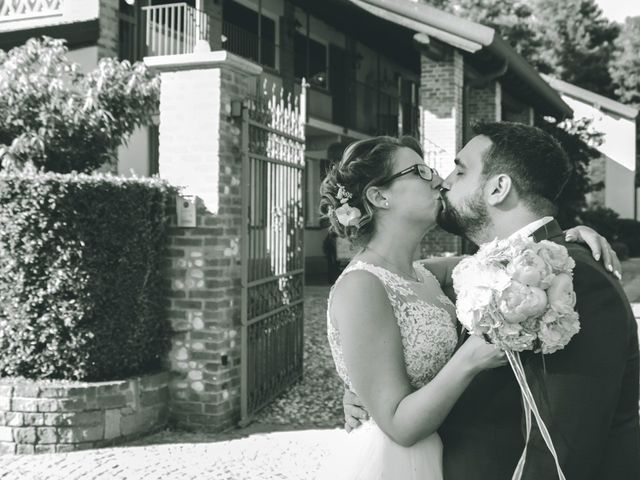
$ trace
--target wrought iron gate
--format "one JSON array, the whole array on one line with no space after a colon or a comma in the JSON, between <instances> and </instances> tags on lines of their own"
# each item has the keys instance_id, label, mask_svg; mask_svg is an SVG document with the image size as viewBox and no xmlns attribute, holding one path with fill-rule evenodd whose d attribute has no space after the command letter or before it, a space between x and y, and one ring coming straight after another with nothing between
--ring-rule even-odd
<instances>
[{"instance_id":1,"label":"wrought iron gate","mask_svg":"<svg viewBox=\"0 0 640 480\"><path fill-rule=\"evenodd\" d=\"M304 262L303 241L304 227L303 208L305 89L292 101L267 88L266 81L260 93L244 103L242 110L243 169L242 176L243 199L242 272L242 371L241 422L245 423L261 408L302 376L303 348L303 306Z\"/></svg>"}]
</instances>

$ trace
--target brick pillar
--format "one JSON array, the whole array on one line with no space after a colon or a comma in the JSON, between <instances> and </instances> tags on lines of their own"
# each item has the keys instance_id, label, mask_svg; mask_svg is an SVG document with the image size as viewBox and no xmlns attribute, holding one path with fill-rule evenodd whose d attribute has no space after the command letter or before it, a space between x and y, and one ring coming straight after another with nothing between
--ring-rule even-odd
<instances>
[{"instance_id":1,"label":"brick pillar","mask_svg":"<svg viewBox=\"0 0 640 480\"><path fill-rule=\"evenodd\" d=\"M469 125L479 122L495 122L501 120L502 106L502 92L500 83L497 81L492 81L479 85L472 85L467 88L466 113L466 118Z\"/></svg>"},{"instance_id":2,"label":"brick pillar","mask_svg":"<svg viewBox=\"0 0 640 480\"><path fill-rule=\"evenodd\" d=\"M532 126L534 126L534 111L532 107L528 106L524 106L521 110L517 111L509 111L505 116L504 121L516 122L521 123Z\"/></svg>"},{"instance_id":3,"label":"brick pillar","mask_svg":"<svg viewBox=\"0 0 640 480\"><path fill-rule=\"evenodd\" d=\"M202 0L202 9L209 17L209 43L211 51L216 51L222 49L222 21L223 17L222 12L222 0Z\"/></svg>"},{"instance_id":4,"label":"brick pillar","mask_svg":"<svg viewBox=\"0 0 640 480\"><path fill-rule=\"evenodd\" d=\"M117 57L119 49L119 2L112 0L100 0L99 5L99 28L98 49L98 58L113 57Z\"/></svg>"},{"instance_id":5,"label":"brick pillar","mask_svg":"<svg viewBox=\"0 0 640 480\"><path fill-rule=\"evenodd\" d=\"M433 165L446 176L453 168L453 162L456 152L462 148L463 120L463 100L464 60L462 55L457 49L447 48L437 59L424 52L421 55L421 71L420 104L422 112L423 147L428 158L433 158Z\"/></svg>"},{"instance_id":6,"label":"brick pillar","mask_svg":"<svg viewBox=\"0 0 640 480\"><path fill-rule=\"evenodd\" d=\"M160 71L162 84L160 104L159 175L174 184L184 187L184 194L196 196L196 228L174 226L171 230L171 242L168 280L171 284L170 313L174 332L170 356L171 382L170 416L172 421L183 428L219 431L235 424L240 418L240 325L241 289L240 240L242 219L240 182L241 178L240 125L231 115L231 101L247 98L253 77L261 72L261 67L224 51L146 58L147 64Z\"/></svg>"},{"instance_id":7,"label":"brick pillar","mask_svg":"<svg viewBox=\"0 0 640 480\"><path fill-rule=\"evenodd\" d=\"M295 62L294 47L295 21L295 6L291 0L285 0L283 6L283 15L280 20L280 30L279 67L285 93L291 93L293 96L295 80Z\"/></svg>"},{"instance_id":8,"label":"brick pillar","mask_svg":"<svg viewBox=\"0 0 640 480\"><path fill-rule=\"evenodd\" d=\"M455 49L442 46L438 55L433 55L424 50L421 54L421 76L420 95L422 142L427 162L445 176L453 170L455 155L462 147L463 138L463 104L464 60L461 52ZM458 254L461 250L461 239L436 228L428 234L422 242L420 256L425 257L447 253Z\"/></svg>"}]
</instances>

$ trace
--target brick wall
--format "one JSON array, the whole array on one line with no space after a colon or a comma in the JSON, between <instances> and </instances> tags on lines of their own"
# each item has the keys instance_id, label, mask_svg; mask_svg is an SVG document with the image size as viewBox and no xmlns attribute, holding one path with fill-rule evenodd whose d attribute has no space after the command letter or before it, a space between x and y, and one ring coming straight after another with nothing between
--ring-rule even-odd
<instances>
[{"instance_id":1,"label":"brick wall","mask_svg":"<svg viewBox=\"0 0 640 480\"><path fill-rule=\"evenodd\" d=\"M17 380L0 384L0 453L21 454L63 452L111 445L127 441L165 426L167 419L168 389L168 374L163 373L118 381L104 382L69 382Z\"/></svg>"},{"instance_id":2,"label":"brick wall","mask_svg":"<svg viewBox=\"0 0 640 480\"><path fill-rule=\"evenodd\" d=\"M435 256L440 256L457 255L461 253L462 249L462 239L443 230L437 227L427 234L421 243L419 258L427 258Z\"/></svg>"},{"instance_id":3,"label":"brick wall","mask_svg":"<svg viewBox=\"0 0 640 480\"><path fill-rule=\"evenodd\" d=\"M117 57L119 49L119 20L118 16L119 10L119 2L115 0L100 0L99 5L99 24L98 53L98 58L113 57Z\"/></svg>"},{"instance_id":4,"label":"brick wall","mask_svg":"<svg viewBox=\"0 0 640 480\"><path fill-rule=\"evenodd\" d=\"M500 83L496 81L492 81L482 85L470 86L467 90L467 99L466 104L467 110L466 115L466 119L469 126L473 126L474 123L481 122L493 122L501 120L501 114L502 92Z\"/></svg>"},{"instance_id":5,"label":"brick wall","mask_svg":"<svg viewBox=\"0 0 640 480\"><path fill-rule=\"evenodd\" d=\"M504 112L504 121L515 122L533 126L534 124L534 111L532 107L527 106L517 111L513 110L508 110Z\"/></svg>"},{"instance_id":6,"label":"brick wall","mask_svg":"<svg viewBox=\"0 0 640 480\"><path fill-rule=\"evenodd\" d=\"M183 428L219 431L234 425L240 418L240 338L241 276L240 253L241 217L241 180L240 123L230 115L232 101L245 99L250 91L252 77L261 71L259 66L221 51L202 54L149 59L161 72L162 86L160 108L160 142L159 175L174 184L186 187L184 193L197 196L197 224L195 228L175 226L176 216L171 231L169 282L171 286L170 313L174 333L170 360L172 373L170 411L171 421Z\"/></svg>"}]
</instances>

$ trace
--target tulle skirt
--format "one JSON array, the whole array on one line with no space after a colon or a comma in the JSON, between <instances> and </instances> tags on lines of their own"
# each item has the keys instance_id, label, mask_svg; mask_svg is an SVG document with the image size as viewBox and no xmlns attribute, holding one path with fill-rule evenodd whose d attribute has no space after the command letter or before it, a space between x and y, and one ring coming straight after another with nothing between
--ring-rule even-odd
<instances>
[{"instance_id":1,"label":"tulle skirt","mask_svg":"<svg viewBox=\"0 0 640 480\"><path fill-rule=\"evenodd\" d=\"M410 447L404 447L393 442L373 421L369 420L357 429L349 434L345 433L332 447L330 452L323 462L315 480L443 480L442 453L443 448L441 440L438 434L434 434Z\"/></svg>"}]
</instances>

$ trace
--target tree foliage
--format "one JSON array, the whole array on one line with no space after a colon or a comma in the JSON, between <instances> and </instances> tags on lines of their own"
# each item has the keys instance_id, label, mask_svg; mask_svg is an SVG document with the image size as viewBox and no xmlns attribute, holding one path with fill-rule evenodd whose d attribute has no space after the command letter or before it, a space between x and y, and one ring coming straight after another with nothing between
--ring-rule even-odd
<instances>
[{"instance_id":1,"label":"tree foliage","mask_svg":"<svg viewBox=\"0 0 640 480\"><path fill-rule=\"evenodd\" d=\"M609 65L609 70L614 83L615 92L621 102L640 108L640 57L638 53L640 49L640 16L627 18L615 43L616 49ZM640 186L640 152L640 120L636 119L636 186Z\"/></svg>"},{"instance_id":2,"label":"tree foliage","mask_svg":"<svg viewBox=\"0 0 640 480\"><path fill-rule=\"evenodd\" d=\"M605 18L601 9L594 0L537 0L534 4L537 29L544 32L542 49L540 53L542 60L550 66L554 75L568 82L609 97L614 95L612 79L608 69L608 63L615 49L615 41L620 31L618 25Z\"/></svg>"},{"instance_id":3,"label":"tree foliage","mask_svg":"<svg viewBox=\"0 0 640 480\"><path fill-rule=\"evenodd\" d=\"M614 82L615 92L619 99L624 103L640 107L640 57L637 52L640 52L640 16L627 18L615 43L616 49L610 62L610 73Z\"/></svg>"},{"instance_id":4,"label":"tree foliage","mask_svg":"<svg viewBox=\"0 0 640 480\"><path fill-rule=\"evenodd\" d=\"M597 148L602 142L602 134L596 131L592 125L592 120L588 119L565 120L561 123L539 119L537 125L558 140L566 152L573 168L573 172L557 202L560 207L557 217L561 225L566 228L576 225L579 221L580 213L587 208L586 194L604 185L594 185L588 174L590 162L602 156Z\"/></svg>"},{"instance_id":5,"label":"tree foliage","mask_svg":"<svg viewBox=\"0 0 640 480\"><path fill-rule=\"evenodd\" d=\"M157 112L159 97L159 78L154 76L142 62L132 65L126 61L120 62L115 59L102 59L95 70L85 75L66 57L67 51L63 41L45 37L41 39L31 39L25 44L6 53L0 50L0 119L0 157L4 161L19 165L29 162L42 169L64 173L73 171L89 172L114 159L116 150L129 136L136 127L150 123L152 116Z\"/></svg>"}]
</instances>

